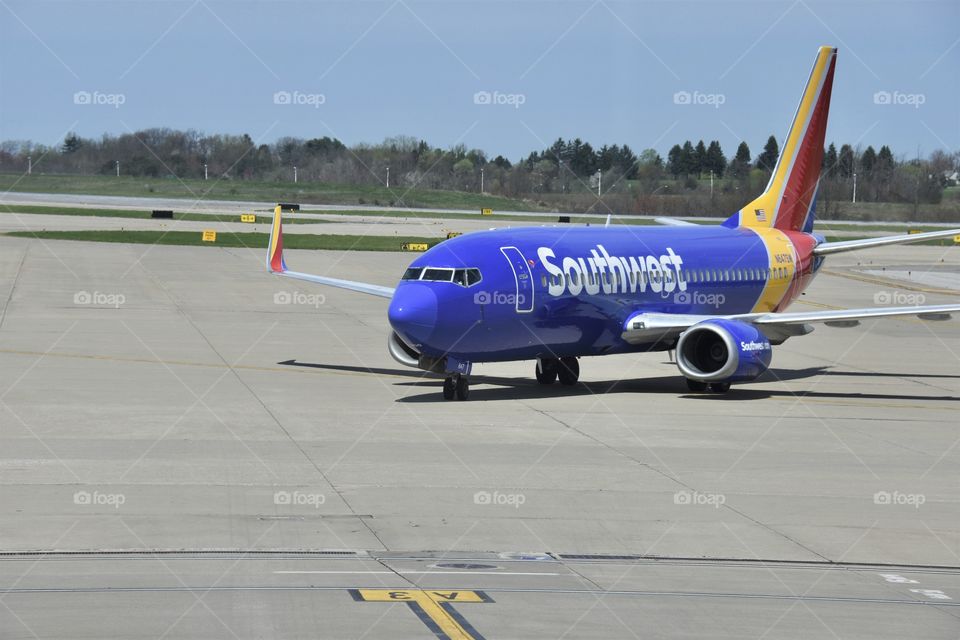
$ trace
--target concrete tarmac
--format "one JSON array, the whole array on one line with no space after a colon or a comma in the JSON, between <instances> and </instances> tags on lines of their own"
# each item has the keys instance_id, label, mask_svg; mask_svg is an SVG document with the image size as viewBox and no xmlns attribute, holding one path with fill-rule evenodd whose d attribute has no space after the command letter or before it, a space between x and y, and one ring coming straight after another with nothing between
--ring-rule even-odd
<instances>
[{"instance_id":1,"label":"concrete tarmac","mask_svg":"<svg viewBox=\"0 0 960 640\"><path fill-rule=\"evenodd\" d=\"M771 374L722 396L690 394L666 354L583 358L581 382L575 388L537 386L532 362L477 365L469 402L443 402L439 382L397 364L386 354L386 300L274 278L263 272L263 250L100 244L0 238L0 625L3 638L146 637L403 638L466 637L506 638L763 637L960 637L960 425L960 321L882 320L847 329L823 327L775 348ZM960 248L895 247L833 257L794 310L892 305L905 295L922 304L956 302L957 292L920 280L877 276L936 271L939 283L960 277ZM290 251L290 268L392 286L410 258L407 254Z\"/></svg>"}]
</instances>

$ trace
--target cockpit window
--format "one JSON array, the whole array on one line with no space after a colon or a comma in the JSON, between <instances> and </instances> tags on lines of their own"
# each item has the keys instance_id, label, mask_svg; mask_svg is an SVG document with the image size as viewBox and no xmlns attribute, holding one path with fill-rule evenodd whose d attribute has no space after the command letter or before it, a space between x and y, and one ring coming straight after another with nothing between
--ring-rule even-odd
<instances>
[{"instance_id":1,"label":"cockpit window","mask_svg":"<svg viewBox=\"0 0 960 640\"><path fill-rule=\"evenodd\" d=\"M401 279L404 280L419 280L421 275L423 271L423 267L411 267L406 270L403 275Z\"/></svg>"},{"instance_id":2,"label":"cockpit window","mask_svg":"<svg viewBox=\"0 0 960 640\"><path fill-rule=\"evenodd\" d=\"M451 282L453 279L454 269L434 268L426 267L420 280L432 281Z\"/></svg>"},{"instance_id":3,"label":"cockpit window","mask_svg":"<svg viewBox=\"0 0 960 640\"><path fill-rule=\"evenodd\" d=\"M411 267L406 270L402 277L402 280L416 280L440 282L452 282L460 286L469 287L481 281L482 277L480 270L476 268L455 269L449 268L417 267Z\"/></svg>"}]
</instances>

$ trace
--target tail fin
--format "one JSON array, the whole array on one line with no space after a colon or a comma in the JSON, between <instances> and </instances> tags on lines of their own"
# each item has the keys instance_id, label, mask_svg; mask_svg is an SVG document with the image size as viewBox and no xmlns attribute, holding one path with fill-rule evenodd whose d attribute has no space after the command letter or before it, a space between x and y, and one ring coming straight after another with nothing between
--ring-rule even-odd
<instances>
[{"instance_id":1,"label":"tail fin","mask_svg":"<svg viewBox=\"0 0 960 640\"><path fill-rule=\"evenodd\" d=\"M268 248L267 259L267 270L272 273L281 273L287 270L283 257L283 239L281 213L281 207L277 206L275 209Z\"/></svg>"},{"instance_id":2,"label":"tail fin","mask_svg":"<svg viewBox=\"0 0 960 640\"><path fill-rule=\"evenodd\" d=\"M822 46L819 51L794 119L765 192L724 222L725 226L771 227L783 230L795 230L812 231L816 197L823 155L823 148L834 75L837 48Z\"/></svg>"}]
</instances>

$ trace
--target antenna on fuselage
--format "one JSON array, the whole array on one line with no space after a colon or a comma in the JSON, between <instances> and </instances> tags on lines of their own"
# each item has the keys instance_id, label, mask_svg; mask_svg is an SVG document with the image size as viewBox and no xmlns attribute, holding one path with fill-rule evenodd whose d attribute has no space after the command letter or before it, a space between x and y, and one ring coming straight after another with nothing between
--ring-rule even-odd
<instances>
[{"instance_id":1,"label":"antenna on fuselage","mask_svg":"<svg viewBox=\"0 0 960 640\"><path fill-rule=\"evenodd\" d=\"M608 213L608 215L606 219L605 227L609 227L611 222L612 217L612 213Z\"/></svg>"}]
</instances>

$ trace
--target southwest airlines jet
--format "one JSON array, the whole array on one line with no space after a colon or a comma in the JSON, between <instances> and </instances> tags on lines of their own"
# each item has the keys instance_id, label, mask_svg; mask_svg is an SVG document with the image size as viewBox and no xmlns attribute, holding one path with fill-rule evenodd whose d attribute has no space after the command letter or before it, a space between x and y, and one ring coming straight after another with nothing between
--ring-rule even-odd
<instances>
[{"instance_id":1,"label":"southwest airlines jet","mask_svg":"<svg viewBox=\"0 0 960 640\"><path fill-rule=\"evenodd\" d=\"M508 228L474 232L444 241L413 260L395 288L289 271L284 263L280 208L275 212L267 259L267 270L278 275L343 288L390 299L388 318L393 330L388 340L388 351L398 362L443 377L443 398L467 400L473 363L536 359L535 375L538 383L573 385L578 381L581 357L623 353L675 350L677 364L691 391L723 393L734 383L753 381L770 366L772 346L811 332L815 323L847 327L869 318L912 316L930 320L947 320L960 304L946 305L784 312L787 307L807 288L829 254L957 235L957 230L828 243L813 231L814 213L836 58L836 48L821 47L778 161L764 193L718 226L701 226L668 219L665 226L570 226Z\"/></svg>"}]
</instances>

